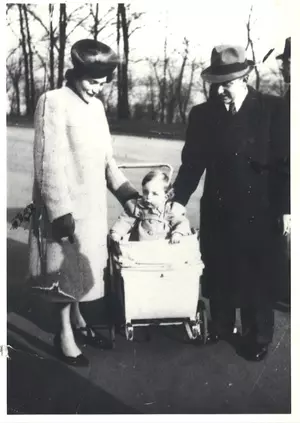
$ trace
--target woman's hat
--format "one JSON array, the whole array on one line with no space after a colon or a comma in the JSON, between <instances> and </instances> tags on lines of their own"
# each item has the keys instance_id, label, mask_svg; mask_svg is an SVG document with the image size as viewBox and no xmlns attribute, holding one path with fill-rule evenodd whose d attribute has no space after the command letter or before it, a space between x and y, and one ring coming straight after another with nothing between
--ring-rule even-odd
<instances>
[{"instance_id":1,"label":"woman's hat","mask_svg":"<svg viewBox=\"0 0 300 423\"><path fill-rule=\"evenodd\" d=\"M291 56L291 37L289 37L285 40L285 44L283 53L277 56L276 59L281 60L286 60L290 58Z\"/></svg>"},{"instance_id":2,"label":"woman's hat","mask_svg":"<svg viewBox=\"0 0 300 423\"><path fill-rule=\"evenodd\" d=\"M211 64L209 67L202 71L201 75L204 81L212 83L218 83L227 82L247 75L254 67L254 62L246 59L246 52L244 48L240 46L220 45L213 48L211 56Z\"/></svg>"},{"instance_id":3,"label":"woman's hat","mask_svg":"<svg viewBox=\"0 0 300 423\"><path fill-rule=\"evenodd\" d=\"M92 78L96 78L111 77L114 70L119 62L117 54L107 45L96 40L90 39L83 39L76 42L71 49L71 58L74 68L74 72L79 76L88 76Z\"/></svg>"}]
</instances>

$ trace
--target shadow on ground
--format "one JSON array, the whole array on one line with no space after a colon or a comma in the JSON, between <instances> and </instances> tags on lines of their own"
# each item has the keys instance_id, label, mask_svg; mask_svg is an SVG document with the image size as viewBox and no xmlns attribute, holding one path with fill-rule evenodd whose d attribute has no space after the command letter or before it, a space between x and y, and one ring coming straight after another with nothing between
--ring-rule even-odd
<instances>
[{"instance_id":1,"label":"shadow on ground","mask_svg":"<svg viewBox=\"0 0 300 423\"><path fill-rule=\"evenodd\" d=\"M92 369L72 369L56 359L56 352L52 343L53 334L57 329L57 316L55 306L31 295L26 287L27 261L28 249L27 244L15 240L16 236L7 239L8 331L8 344L14 348L10 350L11 359L8 363L8 414L131 414L139 412L147 414L248 413L290 413L290 329L289 313L276 312L276 332L268 360L261 363L249 363L236 356L231 348L222 342L212 346L198 347L185 343L183 329L163 327L150 329L150 343L142 329L135 342L127 342L124 336L117 335L116 348L112 351L101 351L97 348L85 347ZM91 324L105 324L107 317L105 301L97 301L83 305L83 311ZM13 217L17 210L9 209L8 214L9 218Z\"/></svg>"},{"instance_id":2,"label":"shadow on ground","mask_svg":"<svg viewBox=\"0 0 300 423\"><path fill-rule=\"evenodd\" d=\"M14 349L9 351L11 359L8 362L7 393L7 414L137 414L138 412L132 408L124 404L94 384L86 377L81 376L56 360L39 357L35 350L12 338L8 334L8 341L14 344ZM45 351L50 348L46 344L42 346L42 341L38 341L39 347ZM22 336L29 341L27 334L23 333ZM16 328L9 327L12 329L16 332ZM37 339L33 342L37 345Z\"/></svg>"}]
</instances>

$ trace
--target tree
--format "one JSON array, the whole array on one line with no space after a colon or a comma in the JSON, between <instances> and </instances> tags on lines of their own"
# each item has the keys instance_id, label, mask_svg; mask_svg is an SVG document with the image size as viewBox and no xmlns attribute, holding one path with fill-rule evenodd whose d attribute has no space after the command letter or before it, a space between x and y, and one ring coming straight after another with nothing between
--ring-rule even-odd
<instances>
[{"instance_id":1,"label":"tree","mask_svg":"<svg viewBox=\"0 0 300 423\"><path fill-rule=\"evenodd\" d=\"M129 49L129 45L128 24L126 16L126 11L124 3L119 3L117 11L117 35L118 51L120 55L120 32L122 32L123 46L123 50L122 59L118 65L118 115L119 119L128 119L130 116L128 96L128 71Z\"/></svg>"},{"instance_id":2,"label":"tree","mask_svg":"<svg viewBox=\"0 0 300 423\"><path fill-rule=\"evenodd\" d=\"M31 105L30 96L30 89L29 70L28 55L27 48L27 44L24 23L23 8L23 4L18 4L19 16L20 27L21 39L21 46L23 55L24 65L25 87L25 97L26 111L26 115L30 115L30 109Z\"/></svg>"},{"instance_id":3,"label":"tree","mask_svg":"<svg viewBox=\"0 0 300 423\"><path fill-rule=\"evenodd\" d=\"M34 76L33 57L33 53L31 35L29 27L28 16L27 8L25 4L23 4L23 9L26 27L26 34L28 50L29 68L30 91L30 95L29 106L30 106L29 111L28 110L29 115L33 115L35 108L35 85Z\"/></svg>"},{"instance_id":4,"label":"tree","mask_svg":"<svg viewBox=\"0 0 300 423\"><path fill-rule=\"evenodd\" d=\"M110 7L109 9L104 15L100 14L99 6L99 2L95 4L90 4L90 16L92 19L92 23L89 28L89 32L90 32L94 40L98 39L100 33L110 24L114 21L115 17L111 17L110 19L106 19L111 15L111 12L115 9L114 7Z\"/></svg>"},{"instance_id":5,"label":"tree","mask_svg":"<svg viewBox=\"0 0 300 423\"><path fill-rule=\"evenodd\" d=\"M54 53L54 49L56 45L55 40L55 31L53 25L53 20L54 4L49 4L48 6L49 18L49 64L50 74L49 76L50 88L52 91L55 87L55 77L54 70L55 64Z\"/></svg>"},{"instance_id":6,"label":"tree","mask_svg":"<svg viewBox=\"0 0 300 423\"><path fill-rule=\"evenodd\" d=\"M246 26L247 30L247 41L246 52L249 47L250 46L252 54L252 59L255 64L256 62L256 58L253 40L251 34L252 15L253 11L253 6L251 6L248 19ZM260 86L260 74L256 65L254 68L256 76L256 86L255 84L256 90L259 90Z\"/></svg>"},{"instance_id":7,"label":"tree","mask_svg":"<svg viewBox=\"0 0 300 423\"><path fill-rule=\"evenodd\" d=\"M59 12L58 25L55 18L55 8L58 4L48 4L49 27L46 25L41 17L36 12L34 5L27 5L28 11L41 26L45 32L44 40L46 40L49 44L49 67L48 65L49 72L48 76L50 89L54 89L58 87L62 86L64 76L65 56L65 49L69 38L78 27L82 27L90 14L85 14L82 18L82 12L86 6L85 4L75 8L72 12L67 13L67 3L61 3L59 6ZM67 32L67 30L71 25L71 29ZM57 70L57 77L56 74L56 68Z\"/></svg>"},{"instance_id":8,"label":"tree","mask_svg":"<svg viewBox=\"0 0 300 423\"><path fill-rule=\"evenodd\" d=\"M61 3L60 5L59 22L59 42L58 63L58 72L57 87L59 88L63 85L64 75L64 61L65 57L66 35L67 20L66 7L66 3Z\"/></svg>"},{"instance_id":9,"label":"tree","mask_svg":"<svg viewBox=\"0 0 300 423\"><path fill-rule=\"evenodd\" d=\"M20 108L21 100L20 84L22 77L22 70L23 62L21 57L17 58L13 55L17 49L14 50L7 60L6 68L8 76L8 81L10 81L13 89L13 94L11 100L11 113L16 114L14 115L20 116L21 112L21 106ZM7 84L7 88L9 89L9 84Z\"/></svg>"},{"instance_id":10,"label":"tree","mask_svg":"<svg viewBox=\"0 0 300 423\"><path fill-rule=\"evenodd\" d=\"M126 8L124 3L118 3L117 14L117 40L118 54L120 58L120 61L118 65L118 119L130 119L130 113L128 95L128 76L129 54L130 49L129 46L129 39L135 31L139 29L140 27L131 28L133 22L139 19L143 13L130 13L130 4ZM121 35L122 33L122 53L120 47Z\"/></svg>"}]
</instances>

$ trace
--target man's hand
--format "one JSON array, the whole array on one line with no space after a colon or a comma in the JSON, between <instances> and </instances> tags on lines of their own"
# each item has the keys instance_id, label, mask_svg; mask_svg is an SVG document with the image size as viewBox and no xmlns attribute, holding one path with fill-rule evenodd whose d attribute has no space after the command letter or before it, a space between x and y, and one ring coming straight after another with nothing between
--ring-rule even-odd
<instances>
[{"instance_id":1,"label":"man's hand","mask_svg":"<svg viewBox=\"0 0 300 423\"><path fill-rule=\"evenodd\" d=\"M171 209L175 216L185 215L186 211L185 207L181 204L177 202L173 202L171 208Z\"/></svg>"},{"instance_id":2,"label":"man's hand","mask_svg":"<svg viewBox=\"0 0 300 423\"><path fill-rule=\"evenodd\" d=\"M286 214L284 215L283 216L283 221L282 219L283 225L283 235L285 236L290 235L291 231L291 216L290 214Z\"/></svg>"},{"instance_id":3,"label":"man's hand","mask_svg":"<svg viewBox=\"0 0 300 423\"><path fill-rule=\"evenodd\" d=\"M181 233L177 232L176 232L172 234L170 239L170 243L172 244L176 244L180 243L181 239L183 235Z\"/></svg>"}]
</instances>

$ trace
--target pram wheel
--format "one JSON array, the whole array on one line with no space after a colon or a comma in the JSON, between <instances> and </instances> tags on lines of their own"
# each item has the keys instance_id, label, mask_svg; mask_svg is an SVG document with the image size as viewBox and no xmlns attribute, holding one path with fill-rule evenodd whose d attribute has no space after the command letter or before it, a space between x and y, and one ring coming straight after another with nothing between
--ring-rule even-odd
<instances>
[{"instance_id":1,"label":"pram wheel","mask_svg":"<svg viewBox=\"0 0 300 423\"><path fill-rule=\"evenodd\" d=\"M199 337L200 335L204 344L205 344L207 340L208 329L208 321L207 316L206 307L204 302L200 300L198 303L197 311L196 316L196 323L199 328L200 332Z\"/></svg>"},{"instance_id":2,"label":"pram wheel","mask_svg":"<svg viewBox=\"0 0 300 423\"><path fill-rule=\"evenodd\" d=\"M128 323L125 325L125 329L126 339L130 341L133 341L134 337L134 330L132 324Z\"/></svg>"},{"instance_id":3,"label":"pram wheel","mask_svg":"<svg viewBox=\"0 0 300 423\"><path fill-rule=\"evenodd\" d=\"M111 344L111 348L114 349L115 347L115 338L116 328L114 324L113 323L110 327L110 334Z\"/></svg>"},{"instance_id":4,"label":"pram wheel","mask_svg":"<svg viewBox=\"0 0 300 423\"><path fill-rule=\"evenodd\" d=\"M196 321L189 321L191 322L186 321L184 323L187 334L190 340L192 341L196 339L200 336L200 328Z\"/></svg>"}]
</instances>

